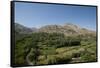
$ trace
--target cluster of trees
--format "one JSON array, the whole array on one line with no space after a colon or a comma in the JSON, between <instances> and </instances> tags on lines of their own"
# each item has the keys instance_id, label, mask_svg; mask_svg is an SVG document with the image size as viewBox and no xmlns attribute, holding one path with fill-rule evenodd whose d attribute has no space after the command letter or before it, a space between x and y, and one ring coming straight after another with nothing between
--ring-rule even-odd
<instances>
[{"instance_id":1,"label":"cluster of trees","mask_svg":"<svg viewBox=\"0 0 100 68\"><path fill-rule=\"evenodd\" d=\"M15 53L15 64L18 65L24 65L22 64L27 65L26 57L30 51L32 47L35 51L32 52L33 56L30 56L31 58L32 63L33 61L32 60L37 61L37 59L39 55L40 53L41 55L41 51L39 51L45 47L49 47L47 48L52 47L57 48L61 47L74 46L80 45L81 40L79 38L75 37L65 37L65 35L60 33L52 33L38 32L40 33L35 33L28 35L25 36L20 39L18 39L16 40ZM38 54L34 52L38 51ZM36 65L36 62L35 63Z\"/></svg>"},{"instance_id":2,"label":"cluster of trees","mask_svg":"<svg viewBox=\"0 0 100 68\"><path fill-rule=\"evenodd\" d=\"M46 33L43 32L39 33L33 33L31 38L34 38L32 39L33 41L34 42L41 43L40 46L42 45L43 46L58 47L69 46L71 46L80 45L80 41L81 41L79 38L75 37L67 37L63 35L65 34L57 33Z\"/></svg>"}]
</instances>

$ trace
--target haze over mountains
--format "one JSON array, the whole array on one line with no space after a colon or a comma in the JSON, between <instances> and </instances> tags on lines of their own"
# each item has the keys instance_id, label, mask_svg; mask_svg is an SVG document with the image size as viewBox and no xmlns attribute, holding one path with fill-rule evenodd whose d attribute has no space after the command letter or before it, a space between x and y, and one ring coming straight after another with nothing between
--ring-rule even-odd
<instances>
[{"instance_id":1,"label":"haze over mountains","mask_svg":"<svg viewBox=\"0 0 100 68\"><path fill-rule=\"evenodd\" d=\"M27 34L28 33L32 33L33 31L29 28L22 25L18 23L15 23L15 31L19 33Z\"/></svg>"},{"instance_id":2,"label":"haze over mountains","mask_svg":"<svg viewBox=\"0 0 100 68\"><path fill-rule=\"evenodd\" d=\"M81 27L74 24L68 23L67 23L63 25L49 25L43 26L39 28L34 28L36 27L32 28L29 28L23 25L16 23L15 24L15 31L21 34L29 34L35 32L42 32L53 33L54 32L59 33L63 33L67 36L75 34L73 35L91 35L95 36L96 34L96 32L95 31L84 28L81 28Z\"/></svg>"}]
</instances>

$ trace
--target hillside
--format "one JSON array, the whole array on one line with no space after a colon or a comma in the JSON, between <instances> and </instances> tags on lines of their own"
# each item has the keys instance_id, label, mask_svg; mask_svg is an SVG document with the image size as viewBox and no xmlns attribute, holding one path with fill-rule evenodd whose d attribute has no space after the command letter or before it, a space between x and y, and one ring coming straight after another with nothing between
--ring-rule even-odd
<instances>
[{"instance_id":1,"label":"hillside","mask_svg":"<svg viewBox=\"0 0 100 68\"><path fill-rule=\"evenodd\" d=\"M53 33L51 32L63 33L67 36L72 35L94 35L95 37L95 31L89 30L85 28L82 28L76 25L70 24L66 24L62 26L60 25L48 25L40 28L39 30L40 32L44 32Z\"/></svg>"},{"instance_id":2,"label":"hillside","mask_svg":"<svg viewBox=\"0 0 100 68\"><path fill-rule=\"evenodd\" d=\"M87 28L82 28L76 25L72 24L67 24L63 25L47 25L37 29L38 28L31 28L23 27L21 24L20 28L18 25L17 28L16 30L15 28L15 44L16 42L15 49L15 53L14 60L15 60L14 64L17 65L40 65L63 64L73 63L88 62L95 62L97 61L96 46L96 32L91 30L85 29ZM35 31L33 30L35 29Z\"/></svg>"},{"instance_id":3,"label":"hillside","mask_svg":"<svg viewBox=\"0 0 100 68\"><path fill-rule=\"evenodd\" d=\"M18 23L15 23L15 32L22 34L24 34L31 33L35 31L35 28L32 28L32 29L25 26Z\"/></svg>"},{"instance_id":4,"label":"hillside","mask_svg":"<svg viewBox=\"0 0 100 68\"><path fill-rule=\"evenodd\" d=\"M15 31L20 33L25 34L36 32L40 32L53 33L54 32L59 33L63 33L67 36L72 35L80 35L84 36L91 35L95 36L96 34L96 32L91 30L85 29L87 28L82 28L79 26L72 24L68 23L63 25L49 25L43 26L39 28L38 29L33 27L34 28L29 28L24 26L17 23L15 23Z\"/></svg>"}]
</instances>

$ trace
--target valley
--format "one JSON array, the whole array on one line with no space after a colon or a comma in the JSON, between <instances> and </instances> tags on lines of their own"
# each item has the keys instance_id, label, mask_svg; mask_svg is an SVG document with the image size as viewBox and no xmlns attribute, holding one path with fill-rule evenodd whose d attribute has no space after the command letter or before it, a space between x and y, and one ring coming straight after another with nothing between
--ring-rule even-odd
<instances>
[{"instance_id":1,"label":"valley","mask_svg":"<svg viewBox=\"0 0 100 68\"><path fill-rule=\"evenodd\" d=\"M72 24L68 24L61 26L63 25L49 25L41 27L37 29L38 28L28 28L22 25L18 24L17 23L17 27L15 24L15 44L16 42L15 49L15 54L14 58L15 62L15 65L44 65L61 64L77 63L88 62L95 62L97 61L96 48L97 43L96 38L96 31L85 29L87 28L82 28L76 25Z\"/></svg>"}]
</instances>

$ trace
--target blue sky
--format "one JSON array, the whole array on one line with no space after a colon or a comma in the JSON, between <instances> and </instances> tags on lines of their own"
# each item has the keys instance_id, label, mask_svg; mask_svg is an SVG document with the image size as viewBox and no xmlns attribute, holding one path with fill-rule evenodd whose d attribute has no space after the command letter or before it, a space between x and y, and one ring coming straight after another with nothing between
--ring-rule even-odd
<instances>
[{"instance_id":1,"label":"blue sky","mask_svg":"<svg viewBox=\"0 0 100 68\"><path fill-rule=\"evenodd\" d=\"M20 2L16 2L15 5L15 22L18 23L19 23L25 26L30 27L34 27L38 28L42 26L49 25L57 24L60 25L64 25L66 23L70 23L78 25L81 27L84 27L89 29L96 30L96 7L92 7L76 6L62 5L48 4L32 3L26 3Z\"/></svg>"}]
</instances>

